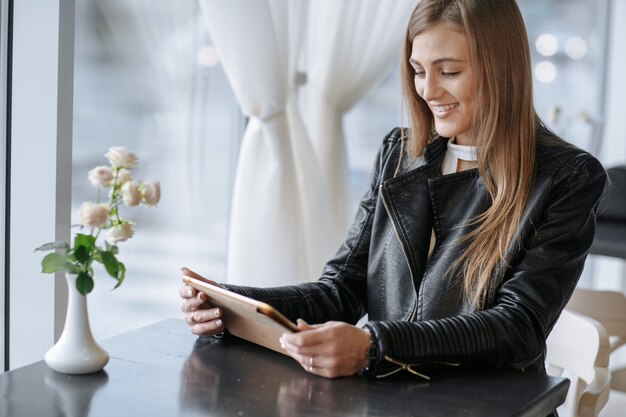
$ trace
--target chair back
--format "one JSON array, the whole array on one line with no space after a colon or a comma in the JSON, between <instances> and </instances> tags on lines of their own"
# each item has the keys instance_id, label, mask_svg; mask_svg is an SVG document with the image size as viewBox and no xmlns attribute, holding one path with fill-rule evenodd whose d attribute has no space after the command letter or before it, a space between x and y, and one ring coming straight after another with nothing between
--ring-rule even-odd
<instances>
[{"instance_id":1,"label":"chair back","mask_svg":"<svg viewBox=\"0 0 626 417\"><path fill-rule=\"evenodd\" d=\"M546 363L549 375L567 376L571 382L566 401L558 410L560 416L579 417L597 416L602 407L607 403L610 390L610 374L608 370L608 363L610 351L608 335L600 323L588 317L572 312L564 310L547 339Z\"/></svg>"},{"instance_id":2,"label":"chair back","mask_svg":"<svg viewBox=\"0 0 626 417\"><path fill-rule=\"evenodd\" d=\"M566 307L569 311L574 311L589 317L599 322L605 329L609 337L613 338L610 343L611 352L626 344L626 297L622 292L614 291L604 291L576 288L569 302ZM611 388L619 391L626 392L626 367L620 366L612 366Z\"/></svg>"}]
</instances>

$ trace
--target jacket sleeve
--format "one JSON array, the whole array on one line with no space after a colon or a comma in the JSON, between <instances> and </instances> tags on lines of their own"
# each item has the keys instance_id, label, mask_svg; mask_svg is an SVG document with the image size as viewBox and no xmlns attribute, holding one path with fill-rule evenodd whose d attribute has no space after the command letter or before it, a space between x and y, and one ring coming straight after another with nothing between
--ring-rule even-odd
<instances>
[{"instance_id":1,"label":"jacket sleeve","mask_svg":"<svg viewBox=\"0 0 626 417\"><path fill-rule=\"evenodd\" d=\"M301 318L310 323L320 323L332 320L338 320L355 324L365 313L366 287L368 254L374 208L377 197L379 177L383 166L389 158L400 135L400 129L396 128L386 136L376 156L370 179L370 187L361 200L354 220L343 243L335 255L324 267L321 278L317 281L295 285L270 288L256 288L223 284L227 289L267 303L271 305L292 321Z\"/></svg>"},{"instance_id":2,"label":"jacket sleeve","mask_svg":"<svg viewBox=\"0 0 626 417\"><path fill-rule=\"evenodd\" d=\"M441 319L417 322L383 321L366 324L381 354L371 369L374 374L389 366L383 355L403 363L422 364L441 362L454 362L463 365L486 365L524 368L539 361L545 355L545 340L573 291L583 268L585 259L594 236L597 205L606 183L606 174L599 162L588 154L580 155L564 163L553 176L552 187L540 221L536 226L535 232L512 263L489 308L469 314Z\"/></svg>"}]
</instances>

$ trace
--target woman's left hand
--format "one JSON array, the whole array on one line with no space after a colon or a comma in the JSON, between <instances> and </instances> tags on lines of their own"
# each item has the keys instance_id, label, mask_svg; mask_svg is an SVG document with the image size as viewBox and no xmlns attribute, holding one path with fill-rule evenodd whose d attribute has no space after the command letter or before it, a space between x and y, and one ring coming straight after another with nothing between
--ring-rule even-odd
<instances>
[{"instance_id":1,"label":"woman's left hand","mask_svg":"<svg viewBox=\"0 0 626 417\"><path fill-rule=\"evenodd\" d=\"M331 322L315 325L309 325L302 320L298 320L298 326L302 331L295 333L284 333L281 338L281 345L286 352L302 365L305 370L311 373L330 378L353 375L368 364L366 352L370 342L368 332L362 329L343 322Z\"/></svg>"}]
</instances>

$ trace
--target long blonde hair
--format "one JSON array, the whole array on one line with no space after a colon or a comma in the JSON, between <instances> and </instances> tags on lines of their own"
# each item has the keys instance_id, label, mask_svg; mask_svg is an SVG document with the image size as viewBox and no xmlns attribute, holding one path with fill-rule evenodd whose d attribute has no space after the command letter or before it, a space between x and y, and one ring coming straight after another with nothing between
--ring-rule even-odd
<instances>
[{"instance_id":1,"label":"long blonde hair","mask_svg":"<svg viewBox=\"0 0 626 417\"><path fill-rule=\"evenodd\" d=\"M421 0L410 17L405 39L401 66L401 79L411 128L408 138L407 152L412 158L423 155L425 148L436 136L433 116L426 102L417 94L414 84L414 71L409 63L413 39L439 22L445 22L454 30L467 35L473 75L474 120L470 133L476 140L479 172L492 202L490 208L470 221L470 225L477 226L460 240L469 243L468 248L451 267L451 272L461 267L463 274L465 299L478 308L484 308L488 297L498 284L501 268L506 266L506 250L512 244L518 244L515 235L530 192L534 170L537 117L533 104L530 54L524 22L515 0Z\"/></svg>"}]
</instances>

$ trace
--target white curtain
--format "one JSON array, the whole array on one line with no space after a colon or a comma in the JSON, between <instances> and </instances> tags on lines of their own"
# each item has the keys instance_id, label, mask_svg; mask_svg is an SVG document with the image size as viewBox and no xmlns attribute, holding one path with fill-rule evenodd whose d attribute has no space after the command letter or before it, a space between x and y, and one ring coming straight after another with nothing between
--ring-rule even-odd
<instances>
[{"instance_id":1,"label":"white curtain","mask_svg":"<svg viewBox=\"0 0 626 417\"><path fill-rule=\"evenodd\" d=\"M227 268L228 283L262 286L277 285L313 280L319 275L326 254L324 240L329 234L330 206L327 197L322 194L320 170L298 110L295 95L295 69L301 42L301 33L305 16L306 1L262 0L199 0L222 64L243 112L250 119L242 141L234 186L229 237Z\"/></svg>"},{"instance_id":2,"label":"white curtain","mask_svg":"<svg viewBox=\"0 0 626 417\"><path fill-rule=\"evenodd\" d=\"M347 172L346 152L342 128L342 116L366 93L389 66L398 59L404 27L415 1L367 0L200 0L201 7L223 67L243 112L250 119L241 146L234 187L229 235L227 274L229 283L262 286L280 285L313 280L319 276L324 263L336 250L346 231L345 203ZM296 92L297 63L307 74L305 104L310 136L299 113Z\"/></svg>"},{"instance_id":3,"label":"white curtain","mask_svg":"<svg viewBox=\"0 0 626 417\"><path fill-rule=\"evenodd\" d=\"M333 203L334 241L339 243L343 238L351 213L346 213L347 180L348 176L346 148L342 123L344 114L352 108L370 89L392 63L399 62L402 40L411 11L416 4L415 0L318 0L310 2L306 49L307 53L305 63L308 76L305 99L308 131L317 154L324 180L324 186L329 198Z\"/></svg>"}]
</instances>

